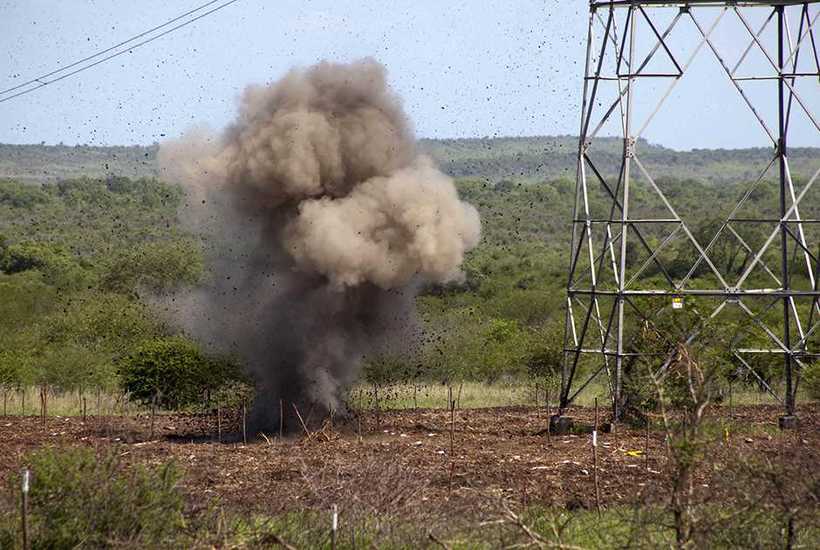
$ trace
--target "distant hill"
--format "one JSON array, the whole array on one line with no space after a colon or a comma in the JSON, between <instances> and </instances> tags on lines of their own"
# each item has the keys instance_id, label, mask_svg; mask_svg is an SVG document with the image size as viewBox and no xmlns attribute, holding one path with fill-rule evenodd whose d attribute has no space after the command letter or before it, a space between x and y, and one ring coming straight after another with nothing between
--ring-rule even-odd
<instances>
[{"instance_id":1,"label":"distant hill","mask_svg":"<svg viewBox=\"0 0 820 550\"><path fill-rule=\"evenodd\" d=\"M435 159L445 172L454 177L484 178L494 183L506 179L546 180L561 177L574 177L577 137L569 136L477 138L461 139L420 139L420 148ZM49 145L0 145L0 178L32 182L52 181L82 176L101 177L112 175L135 177L159 175L156 157L159 146L117 146L113 147ZM754 178L772 157L772 151L766 148L724 149L677 151L640 140L636 148L643 163L653 176L697 179L706 182L728 182ZM619 170L622 142L614 138L599 138L591 154L598 169L605 175L616 174ZM820 167L820 148L795 148L790 151L791 168L795 177L807 177Z\"/></svg>"},{"instance_id":2,"label":"distant hill","mask_svg":"<svg viewBox=\"0 0 820 550\"><path fill-rule=\"evenodd\" d=\"M543 180L564 176L575 177L578 138L573 136L546 136L439 140L421 139L421 147L437 160L446 172L455 177L484 177L493 180L522 178ZM689 151L678 151L649 143L641 138L635 149L652 177L663 176L683 179L690 178L714 182L745 180L757 177L773 156L773 150L765 148L728 149L700 149ZM619 173L623 141L615 138L598 138L590 154L599 171L606 175ZM820 147L814 148L793 148L789 155L793 175L807 177L820 167Z\"/></svg>"},{"instance_id":3,"label":"distant hill","mask_svg":"<svg viewBox=\"0 0 820 550\"><path fill-rule=\"evenodd\" d=\"M74 178L82 176L101 177L112 175L128 176L132 178L158 176L159 172L156 158L158 146L120 146L104 147L80 145L73 146L61 145L22 145L0 144L0 178L29 182L43 182Z\"/></svg>"}]
</instances>

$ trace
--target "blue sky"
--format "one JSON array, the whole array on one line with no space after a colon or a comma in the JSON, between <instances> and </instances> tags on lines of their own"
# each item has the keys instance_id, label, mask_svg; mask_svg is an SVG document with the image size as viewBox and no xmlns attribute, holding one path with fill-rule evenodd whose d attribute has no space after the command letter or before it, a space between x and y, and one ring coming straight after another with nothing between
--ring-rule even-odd
<instances>
[{"instance_id":1,"label":"blue sky","mask_svg":"<svg viewBox=\"0 0 820 550\"><path fill-rule=\"evenodd\" d=\"M400 95L420 137L577 134L587 19L587 3L583 0L450 1L242 0L236 4L122 57L18 99L0 104L0 142L118 144L149 143L176 136L193 124L206 123L219 129L234 116L237 97L247 83L273 81L294 65L306 65L321 59L344 61L371 55L387 66L391 85ZM95 52L197 6L205 0L0 1L3 31L0 35L0 87L5 88ZM692 67L692 72L671 97L679 108L662 109L643 137L677 149L766 145L768 140L706 50ZM749 39L739 22L727 20L715 33L715 42L728 50L733 61ZM793 145L820 145L817 129L805 122L794 123ZM672 34L670 44L684 55L697 41L691 24ZM820 88L815 81L802 84L805 102L820 116ZM636 113L649 112L660 89L649 85L636 104ZM760 83L750 96L774 99L772 83ZM749 57L749 68L766 64L762 55ZM749 16L755 25L763 21L763 12ZM763 116L771 118L774 112L763 108ZM708 24L713 13L700 16Z\"/></svg>"}]
</instances>

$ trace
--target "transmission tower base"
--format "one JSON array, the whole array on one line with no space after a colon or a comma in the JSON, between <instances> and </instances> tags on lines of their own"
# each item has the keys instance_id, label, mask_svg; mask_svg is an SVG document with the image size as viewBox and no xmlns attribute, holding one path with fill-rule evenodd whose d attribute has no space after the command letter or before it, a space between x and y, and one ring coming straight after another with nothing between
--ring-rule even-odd
<instances>
[{"instance_id":1,"label":"transmission tower base","mask_svg":"<svg viewBox=\"0 0 820 550\"><path fill-rule=\"evenodd\" d=\"M568 416L560 415L554 415L550 417L550 424L549 429L551 434L563 435L570 434L574 427L574 419Z\"/></svg>"},{"instance_id":2,"label":"transmission tower base","mask_svg":"<svg viewBox=\"0 0 820 550\"><path fill-rule=\"evenodd\" d=\"M799 421L798 417L794 415L787 415L779 417L778 422L779 428L782 430L789 430L798 428Z\"/></svg>"}]
</instances>

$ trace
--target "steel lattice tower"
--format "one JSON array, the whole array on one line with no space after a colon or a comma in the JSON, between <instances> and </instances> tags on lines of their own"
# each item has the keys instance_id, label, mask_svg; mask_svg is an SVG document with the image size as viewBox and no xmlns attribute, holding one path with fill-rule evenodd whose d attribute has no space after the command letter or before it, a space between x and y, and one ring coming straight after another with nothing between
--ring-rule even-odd
<instances>
[{"instance_id":1,"label":"steel lattice tower","mask_svg":"<svg viewBox=\"0 0 820 550\"><path fill-rule=\"evenodd\" d=\"M592 0L590 4L567 299L560 415L586 386L599 375L607 377L615 421L622 417L624 372L639 363L663 373L678 342L693 345L719 332L721 324L731 324L733 336L724 345L726 359L782 404L786 417L795 416L795 398L801 370L820 357L819 220L820 197L811 194L820 172L812 163L801 181L793 179L787 138L798 116L820 142L819 108L806 98L820 82L820 1L712 1ZM675 198L642 158L641 137L662 109L670 109L676 87L685 80L695 59L708 57L772 147L770 162L744 185L709 232L696 227L697 221L680 214ZM608 175L602 168L600 134L606 124L614 124L623 143L619 169ZM746 31L741 55L723 53L712 32L729 20ZM645 81L661 89L644 115L636 116L636 101L646 102L642 92ZM671 36L683 29L696 39L691 50L681 54ZM771 185L771 204L750 210L750 197ZM719 250L735 251L731 264L716 259ZM659 318L680 331L674 334L658 331ZM748 91L751 85L765 86L763 99ZM752 55L762 62L750 75L747 70ZM655 347L642 346L654 327ZM691 251L689 264L681 266L682 249ZM758 372L768 365L775 365L775 377ZM676 266L670 266L670 249L677 246ZM698 112L679 112L680 116L699 116Z\"/></svg>"}]
</instances>

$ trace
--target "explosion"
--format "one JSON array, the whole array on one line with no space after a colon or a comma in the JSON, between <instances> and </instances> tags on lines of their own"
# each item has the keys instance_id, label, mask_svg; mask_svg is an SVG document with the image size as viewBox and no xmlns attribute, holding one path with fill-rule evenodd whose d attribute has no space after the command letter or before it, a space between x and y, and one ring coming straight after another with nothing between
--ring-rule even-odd
<instances>
[{"instance_id":1,"label":"explosion","mask_svg":"<svg viewBox=\"0 0 820 550\"><path fill-rule=\"evenodd\" d=\"M160 147L160 164L167 178L184 184L189 199L183 215L208 243L206 260L211 276L201 287L174 296L173 316L183 328L211 349L236 355L247 365L258 389L250 421L257 432L278 430L280 399L299 408L305 418L323 418L330 410L343 411L342 391L356 380L363 359L376 353L405 353L417 335L414 299L422 285L457 280L465 253L479 242L480 222L475 208L459 200L453 181L417 152L414 136L398 98L388 89L384 67L371 59L348 64L320 63L306 69L293 69L277 83L245 89L237 120L217 138L201 129Z\"/></svg>"}]
</instances>

